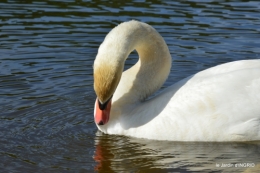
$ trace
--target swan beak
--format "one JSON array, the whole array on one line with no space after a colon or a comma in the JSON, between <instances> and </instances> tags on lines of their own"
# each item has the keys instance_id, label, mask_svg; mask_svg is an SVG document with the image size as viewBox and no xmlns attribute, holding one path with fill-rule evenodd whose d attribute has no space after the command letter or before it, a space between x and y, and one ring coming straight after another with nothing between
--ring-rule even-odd
<instances>
[{"instance_id":1,"label":"swan beak","mask_svg":"<svg viewBox=\"0 0 260 173\"><path fill-rule=\"evenodd\" d=\"M98 99L97 97L95 104L95 113L94 111L95 123L98 125L105 125L109 120L110 111L111 107L111 100L113 99L111 99L106 103L103 105L100 104L98 100Z\"/></svg>"}]
</instances>

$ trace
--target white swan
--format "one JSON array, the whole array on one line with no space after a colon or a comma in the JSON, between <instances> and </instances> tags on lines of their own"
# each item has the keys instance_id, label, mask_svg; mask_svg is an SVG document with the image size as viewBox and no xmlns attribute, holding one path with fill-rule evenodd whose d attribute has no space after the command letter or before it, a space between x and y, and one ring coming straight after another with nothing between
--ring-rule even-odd
<instances>
[{"instance_id":1,"label":"white swan","mask_svg":"<svg viewBox=\"0 0 260 173\"><path fill-rule=\"evenodd\" d=\"M95 105L94 119L98 129L107 134L115 134L143 138L159 140L186 141L239 141L260 140L260 60L248 60L238 61L216 66L200 72L182 80L166 89L161 93L150 99L145 99L160 88L168 76L171 66L171 57L166 43L156 30L147 24L135 21L130 21L121 24L113 29L106 37L104 41L100 46L94 64L94 87L97 97ZM139 60L134 66L123 72L124 64L128 56L135 48L138 52Z\"/></svg>"}]
</instances>

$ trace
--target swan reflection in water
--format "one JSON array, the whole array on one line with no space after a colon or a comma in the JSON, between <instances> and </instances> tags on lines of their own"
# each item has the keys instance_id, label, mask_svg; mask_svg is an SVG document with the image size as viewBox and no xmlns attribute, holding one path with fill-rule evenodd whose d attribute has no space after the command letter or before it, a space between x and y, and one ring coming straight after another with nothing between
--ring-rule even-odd
<instances>
[{"instance_id":1,"label":"swan reflection in water","mask_svg":"<svg viewBox=\"0 0 260 173\"><path fill-rule=\"evenodd\" d=\"M101 134L98 130L95 140L95 147L96 149L93 157L96 162L95 170L99 172L120 172L124 171L133 172L137 171L162 172L176 171L180 172L211 171L223 171L248 172L256 172L260 170L260 142L228 142L224 143L212 142L184 142L158 141L132 138L121 136ZM252 167L242 167L244 163L249 163L253 164ZM239 168L234 166L236 164L242 163Z\"/></svg>"}]
</instances>

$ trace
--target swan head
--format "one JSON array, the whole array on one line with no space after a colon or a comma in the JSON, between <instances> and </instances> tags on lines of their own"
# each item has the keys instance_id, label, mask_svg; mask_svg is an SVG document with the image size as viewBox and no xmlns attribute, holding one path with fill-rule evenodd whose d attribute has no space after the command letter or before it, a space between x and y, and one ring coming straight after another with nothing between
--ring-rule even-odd
<instances>
[{"instance_id":1,"label":"swan head","mask_svg":"<svg viewBox=\"0 0 260 173\"><path fill-rule=\"evenodd\" d=\"M97 96L97 98L95 104L95 112L94 110L95 123L98 125L104 125L109 121L110 111L111 107L112 97L117 87L120 80L123 69L123 65L117 63L113 63L102 60L101 60L97 57L94 63L94 89Z\"/></svg>"}]
</instances>

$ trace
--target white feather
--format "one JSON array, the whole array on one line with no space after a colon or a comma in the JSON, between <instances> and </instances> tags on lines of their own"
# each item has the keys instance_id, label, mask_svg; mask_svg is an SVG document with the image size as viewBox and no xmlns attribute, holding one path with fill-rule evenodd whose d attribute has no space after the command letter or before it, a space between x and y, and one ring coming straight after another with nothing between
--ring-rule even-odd
<instances>
[{"instance_id":1,"label":"white feather","mask_svg":"<svg viewBox=\"0 0 260 173\"><path fill-rule=\"evenodd\" d=\"M107 61L111 64L121 62L123 67L126 58L133 49L137 49L140 59L136 65L123 73L119 84L113 96L111 113L109 123L97 127L104 133L111 134L125 135L134 137L161 140L186 141L245 141L260 140L260 60L247 60L232 62L210 68L182 80L166 89L156 96L149 100L144 100L159 88L167 78L171 64L171 58L167 46L161 37L153 28L146 24L134 21L130 21L122 24L111 31L106 38L99 50L99 54L94 62L98 64L102 61ZM114 50L108 47L113 43ZM161 47L157 47L159 43ZM102 55L106 55L105 59Z\"/></svg>"}]
</instances>

